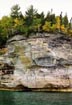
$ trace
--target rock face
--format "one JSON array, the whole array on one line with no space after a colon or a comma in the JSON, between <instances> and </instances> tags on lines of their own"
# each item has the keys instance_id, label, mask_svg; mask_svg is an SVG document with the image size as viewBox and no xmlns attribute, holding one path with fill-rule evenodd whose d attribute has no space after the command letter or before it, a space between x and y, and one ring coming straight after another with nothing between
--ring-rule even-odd
<instances>
[{"instance_id":1,"label":"rock face","mask_svg":"<svg viewBox=\"0 0 72 105\"><path fill-rule=\"evenodd\" d=\"M40 37L37 37L33 38L33 37L26 39L22 37L24 36L16 36L11 39L8 41L6 46L8 50L5 54L0 57L0 62L4 63L4 64L6 63L11 66L11 64L14 68L13 73L3 75L0 72L1 78L0 82L1 86L4 85L10 88L14 88L20 85L21 85L30 89L66 89L72 89L72 39L66 36L59 34L47 34L43 33L45 34L40 35ZM4 80L2 79L3 77L4 79Z\"/></svg>"}]
</instances>

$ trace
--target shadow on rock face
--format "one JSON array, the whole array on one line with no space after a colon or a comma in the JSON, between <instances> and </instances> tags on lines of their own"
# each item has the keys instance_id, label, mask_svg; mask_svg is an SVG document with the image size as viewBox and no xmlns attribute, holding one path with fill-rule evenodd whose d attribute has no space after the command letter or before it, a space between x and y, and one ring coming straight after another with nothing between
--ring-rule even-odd
<instances>
[{"instance_id":1,"label":"shadow on rock face","mask_svg":"<svg viewBox=\"0 0 72 105\"><path fill-rule=\"evenodd\" d=\"M35 59L35 61L36 65L44 67L47 67L54 66L56 62L56 59L52 56L48 56L46 57L40 57Z\"/></svg>"}]
</instances>

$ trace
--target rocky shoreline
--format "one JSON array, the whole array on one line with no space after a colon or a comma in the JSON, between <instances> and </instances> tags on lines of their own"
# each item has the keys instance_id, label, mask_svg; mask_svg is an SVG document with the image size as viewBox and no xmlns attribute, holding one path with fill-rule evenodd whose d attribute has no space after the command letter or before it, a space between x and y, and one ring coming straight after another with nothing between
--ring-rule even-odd
<instances>
[{"instance_id":1,"label":"rocky shoreline","mask_svg":"<svg viewBox=\"0 0 72 105\"><path fill-rule=\"evenodd\" d=\"M8 88L2 87L4 88L0 88L0 91L8 91L21 92L68 92L66 93L71 92L72 92L72 88L66 89L46 89L42 88L38 89L37 88L35 89L31 89L33 88L29 89L16 88Z\"/></svg>"}]
</instances>

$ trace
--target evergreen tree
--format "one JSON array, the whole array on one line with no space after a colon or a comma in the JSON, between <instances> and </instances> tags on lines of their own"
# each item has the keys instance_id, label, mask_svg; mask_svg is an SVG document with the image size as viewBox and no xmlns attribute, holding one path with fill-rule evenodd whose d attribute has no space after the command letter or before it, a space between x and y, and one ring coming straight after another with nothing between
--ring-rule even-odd
<instances>
[{"instance_id":1,"label":"evergreen tree","mask_svg":"<svg viewBox=\"0 0 72 105\"><path fill-rule=\"evenodd\" d=\"M32 25L34 16L37 14L36 8L35 10L33 7L33 5L31 5L26 12L25 19L26 25L28 26Z\"/></svg>"},{"instance_id":2,"label":"evergreen tree","mask_svg":"<svg viewBox=\"0 0 72 105\"><path fill-rule=\"evenodd\" d=\"M51 22L51 26L56 23L55 14L52 14L52 10L53 11L51 8L51 12L48 12L46 17L45 20L49 22Z\"/></svg>"},{"instance_id":3,"label":"evergreen tree","mask_svg":"<svg viewBox=\"0 0 72 105\"><path fill-rule=\"evenodd\" d=\"M61 26L63 23L62 11L60 14L60 32L61 30Z\"/></svg>"},{"instance_id":4,"label":"evergreen tree","mask_svg":"<svg viewBox=\"0 0 72 105\"><path fill-rule=\"evenodd\" d=\"M69 26L70 24L70 29L72 29L72 18L71 16L70 22Z\"/></svg>"},{"instance_id":5,"label":"evergreen tree","mask_svg":"<svg viewBox=\"0 0 72 105\"><path fill-rule=\"evenodd\" d=\"M45 19L45 21L50 21L50 12L49 10Z\"/></svg>"},{"instance_id":6,"label":"evergreen tree","mask_svg":"<svg viewBox=\"0 0 72 105\"><path fill-rule=\"evenodd\" d=\"M68 26L68 18L67 13L66 13L63 19L63 23L66 29Z\"/></svg>"},{"instance_id":7,"label":"evergreen tree","mask_svg":"<svg viewBox=\"0 0 72 105\"><path fill-rule=\"evenodd\" d=\"M21 14L20 8L18 4L14 5L11 9L11 14L10 14L12 18L20 18L21 15L22 17L22 12Z\"/></svg>"}]
</instances>

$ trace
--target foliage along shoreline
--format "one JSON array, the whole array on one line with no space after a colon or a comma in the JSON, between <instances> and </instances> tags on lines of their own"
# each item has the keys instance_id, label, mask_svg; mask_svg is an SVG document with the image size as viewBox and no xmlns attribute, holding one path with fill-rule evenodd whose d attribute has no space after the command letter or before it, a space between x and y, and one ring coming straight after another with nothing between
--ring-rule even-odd
<instances>
[{"instance_id":1,"label":"foliage along shoreline","mask_svg":"<svg viewBox=\"0 0 72 105\"><path fill-rule=\"evenodd\" d=\"M55 13L54 14L52 8L51 11L49 11L45 17L44 12L38 13L39 12L35 9L34 9L33 5L30 6L25 13L25 14L24 16L20 10L20 6L17 4L15 5L11 8L11 11L10 16L3 16L1 20L0 18L0 48L4 46L8 39L15 35L19 34L24 36L28 38L31 34L32 33L44 33L42 32L51 33L61 33L66 34L72 36L72 19L71 17L70 22L67 15L67 12L64 17L63 15L62 17L62 11L59 16L56 16Z\"/></svg>"}]
</instances>

